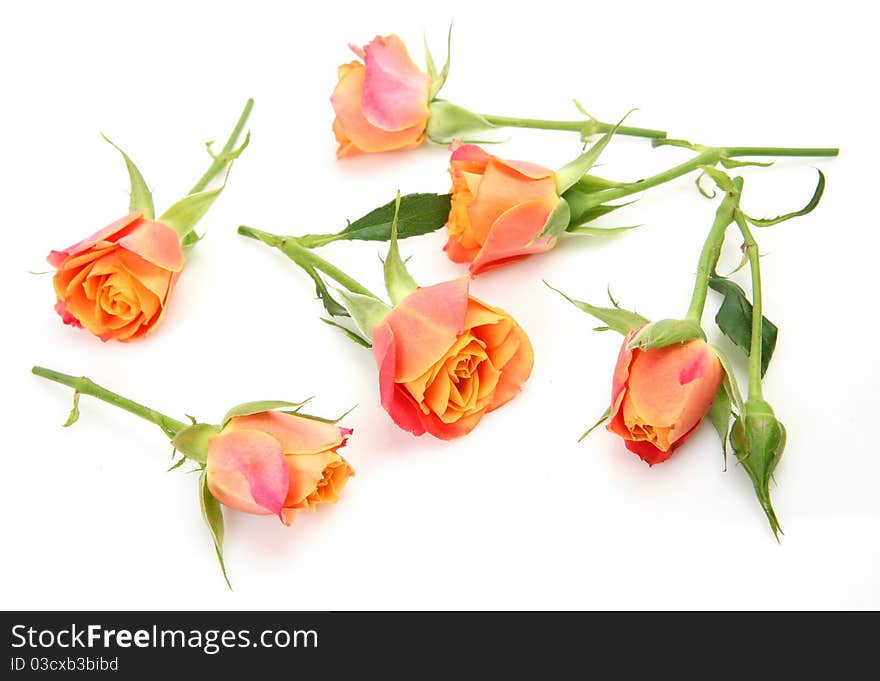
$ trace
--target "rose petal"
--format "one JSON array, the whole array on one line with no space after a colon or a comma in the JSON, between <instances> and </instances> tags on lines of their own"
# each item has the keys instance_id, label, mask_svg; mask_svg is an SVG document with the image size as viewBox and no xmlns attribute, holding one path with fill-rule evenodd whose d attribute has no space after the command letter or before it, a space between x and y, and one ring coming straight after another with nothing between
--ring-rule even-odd
<instances>
[{"instance_id":1,"label":"rose petal","mask_svg":"<svg viewBox=\"0 0 880 681\"><path fill-rule=\"evenodd\" d=\"M370 124L387 131L398 131L425 125L430 113L428 106L430 78L417 67L410 58L403 42L395 34L385 37L377 37L364 48L365 75L361 108L366 119Z\"/></svg>"},{"instance_id":2,"label":"rose petal","mask_svg":"<svg viewBox=\"0 0 880 681\"><path fill-rule=\"evenodd\" d=\"M99 242L104 241L109 241L123 233L126 229L142 217L142 211L136 211L114 222L87 238L61 251L51 251L47 259L52 266L57 268L68 256L77 255L90 248Z\"/></svg>"},{"instance_id":3,"label":"rose petal","mask_svg":"<svg viewBox=\"0 0 880 681\"><path fill-rule=\"evenodd\" d=\"M224 432L233 432L241 430L256 430L270 434L280 442L285 455L318 453L337 448L344 443L349 431L334 424L276 411L268 411L250 415L234 417L224 429Z\"/></svg>"},{"instance_id":4,"label":"rose petal","mask_svg":"<svg viewBox=\"0 0 880 681\"><path fill-rule=\"evenodd\" d=\"M173 229L164 223L148 220L141 220L133 230L118 240L119 246L140 256L145 260L167 271L176 272L182 271L185 263L185 259L178 235Z\"/></svg>"},{"instance_id":5,"label":"rose petal","mask_svg":"<svg viewBox=\"0 0 880 681\"><path fill-rule=\"evenodd\" d=\"M279 442L268 434L257 431L238 431L214 435L209 442L207 464L207 480L211 493L223 504L247 513L280 515L288 491L289 479L289 470Z\"/></svg>"},{"instance_id":6,"label":"rose petal","mask_svg":"<svg viewBox=\"0 0 880 681\"><path fill-rule=\"evenodd\" d=\"M491 226L481 249L469 268L472 274L476 275L492 266L497 266L511 260L550 250L555 246L555 239L545 237L531 244L532 240L539 235L555 205L558 200L554 196L553 203L542 200L526 201L518 204L501 214Z\"/></svg>"},{"instance_id":7,"label":"rose petal","mask_svg":"<svg viewBox=\"0 0 880 681\"><path fill-rule=\"evenodd\" d=\"M341 143L336 156L341 157L361 152L380 152L414 147L420 145L424 136L424 123L399 131L387 131L370 124L365 117L361 107L365 75L365 67L357 62L352 62L342 74L331 98L331 102L336 114L334 129L337 139Z\"/></svg>"}]
</instances>

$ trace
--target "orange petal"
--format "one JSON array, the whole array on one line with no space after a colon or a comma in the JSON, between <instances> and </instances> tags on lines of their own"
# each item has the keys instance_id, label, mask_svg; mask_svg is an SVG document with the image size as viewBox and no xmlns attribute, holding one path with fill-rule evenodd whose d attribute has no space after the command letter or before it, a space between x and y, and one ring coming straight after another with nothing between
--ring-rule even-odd
<instances>
[{"instance_id":1,"label":"orange petal","mask_svg":"<svg viewBox=\"0 0 880 681\"><path fill-rule=\"evenodd\" d=\"M472 274L477 274L491 266L496 266L508 261L547 251L554 247L556 240L546 237L530 244L541 232L558 199L554 195L552 203L545 200L525 201L503 212L491 226L481 249L469 268Z\"/></svg>"},{"instance_id":2,"label":"orange petal","mask_svg":"<svg viewBox=\"0 0 880 681\"><path fill-rule=\"evenodd\" d=\"M140 256L145 260L168 271L177 272L183 270L185 259L178 235L172 228L160 222L145 219L140 221L133 230L118 240L119 246Z\"/></svg>"}]
</instances>

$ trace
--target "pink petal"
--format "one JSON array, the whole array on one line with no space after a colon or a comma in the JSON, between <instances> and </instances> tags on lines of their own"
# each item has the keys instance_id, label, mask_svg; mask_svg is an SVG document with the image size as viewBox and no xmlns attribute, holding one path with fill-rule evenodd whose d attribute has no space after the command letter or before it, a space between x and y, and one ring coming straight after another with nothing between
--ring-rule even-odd
<instances>
[{"instance_id":1,"label":"pink petal","mask_svg":"<svg viewBox=\"0 0 880 681\"><path fill-rule=\"evenodd\" d=\"M386 319L373 331L373 350L379 374L379 383L381 404L389 414L396 425L405 430L418 436L424 434L425 430L420 417L420 409L410 394L403 388L395 383L394 375L395 371L395 339L391 328Z\"/></svg>"},{"instance_id":2,"label":"pink petal","mask_svg":"<svg viewBox=\"0 0 880 681\"><path fill-rule=\"evenodd\" d=\"M52 266L58 268L67 257L76 255L85 251L101 241L111 241L113 237L118 235L142 217L142 212L138 211L126 216L114 222L87 238L61 251L51 251L47 259Z\"/></svg>"},{"instance_id":3,"label":"pink petal","mask_svg":"<svg viewBox=\"0 0 880 681\"><path fill-rule=\"evenodd\" d=\"M539 235L555 205L543 200L535 200L521 203L502 213L492 225L479 253L470 266L471 273L476 274L493 265L497 266L507 261L542 252L552 249L556 240L545 237L530 245L526 245Z\"/></svg>"},{"instance_id":4,"label":"pink petal","mask_svg":"<svg viewBox=\"0 0 880 681\"><path fill-rule=\"evenodd\" d=\"M365 117L371 124L388 131L398 131L426 123L430 113L428 106L430 79L411 60L404 44L396 35L377 37L363 49L366 69L361 107Z\"/></svg>"},{"instance_id":5,"label":"pink petal","mask_svg":"<svg viewBox=\"0 0 880 681\"><path fill-rule=\"evenodd\" d=\"M280 443L284 454L310 454L333 450L341 446L351 431L332 424L277 411L269 411L245 416L234 417L223 431L233 432L243 430L256 430L269 434Z\"/></svg>"},{"instance_id":6,"label":"pink petal","mask_svg":"<svg viewBox=\"0 0 880 681\"><path fill-rule=\"evenodd\" d=\"M289 469L280 444L276 439L267 434L257 431L238 431L219 434L210 439L207 462L207 481L212 494L223 504L247 513L280 515L289 488Z\"/></svg>"},{"instance_id":7,"label":"pink petal","mask_svg":"<svg viewBox=\"0 0 880 681\"><path fill-rule=\"evenodd\" d=\"M134 229L119 240L118 244L123 248L139 255L145 260L171 272L179 272L183 269L185 261L178 234L170 227L163 223L144 219L140 221Z\"/></svg>"}]
</instances>

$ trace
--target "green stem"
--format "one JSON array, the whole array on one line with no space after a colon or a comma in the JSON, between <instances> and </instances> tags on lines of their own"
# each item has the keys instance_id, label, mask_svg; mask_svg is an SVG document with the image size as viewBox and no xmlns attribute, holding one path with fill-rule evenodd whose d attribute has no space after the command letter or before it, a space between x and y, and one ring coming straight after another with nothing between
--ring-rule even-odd
<instances>
[{"instance_id":1,"label":"green stem","mask_svg":"<svg viewBox=\"0 0 880 681\"><path fill-rule=\"evenodd\" d=\"M286 236L280 236L245 226L241 226L237 229L239 234L261 241L271 247L278 248L292 260L302 267L310 267L322 272L353 293L369 296L379 300L381 299L358 282L316 254L311 250L300 245L296 237Z\"/></svg>"},{"instance_id":2,"label":"green stem","mask_svg":"<svg viewBox=\"0 0 880 681\"><path fill-rule=\"evenodd\" d=\"M593 125L596 132L607 132L615 128L616 125L597 121L581 120L565 121L511 117L486 114L478 114L493 125L505 127L513 127L580 132ZM664 131L637 127L621 126L616 129L616 134L620 135L660 139L665 138L668 134Z\"/></svg>"},{"instance_id":3,"label":"green stem","mask_svg":"<svg viewBox=\"0 0 880 681\"><path fill-rule=\"evenodd\" d=\"M759 248L744 216L740 210L735 213L735 220L744 239L743 248L749 260L750 265L752 288L752 317L749 359L749 400L763 400L761 367L762 363L762 328L763 324L762 295Z\"/></svg>"},{"instance_id":4,"label":"green stem","mask_svg":"<svg viewBox=\"0 0 880 681\"><path fill-rule=\"evenodd\" d=\"M734 184L734 191L728 192L718 208L714 222L704 244L700 258L692 297L686 319L700 326L707 296L710 276L715 271L728 226L732 223L739 204L743 183L742 178L738 177L733 180Z\"/></svg>"},{"instance_id":5,"label":"green stem","mask_svg":"<svg viewBox=\"0 0 880 681\"><path fill-rule=\"evenodd\" d=\"M594 207L606 202L622 198L665 183L699 169L703 166L714 166L724 158L730 158L746 156L774 156L811 157L836 156L839 150L832 148L788 148L766 147L709 147L701 151L698 155L687 161L655 175L620 187L606 189L593 193L584 205L584 209Z\"/></svg>"},{"instance_id":6,"label":"green stem","mask_svg":"<svg viewBox=\"0 0 880 681\"><path fill-rule=\"evenodd\" d=\"M181 429L188 427L185 423L178 421L159 412L108 390L96 384L86 377L76 377L35 365L32 369L32 373L36 375L72 388L78 393L92 396L114 406L122 409L153 423L161 428L169 438L173 438Z\"/></svg>"},{"instance_id":7,"label":"green stem","mask_svg":"<svg viewBox=\"0 0 880 681\"><path fill-rule=\"evenodd\" d=\"M190 189L189 194L193 194L202 191L222 170L229 163L229 157L234 148L237 141L242 132L253 107L254 99L248 99L235 127L221 151L215 155L212 163L206 172L194 186Z\"/></svg>"}]
</instances>

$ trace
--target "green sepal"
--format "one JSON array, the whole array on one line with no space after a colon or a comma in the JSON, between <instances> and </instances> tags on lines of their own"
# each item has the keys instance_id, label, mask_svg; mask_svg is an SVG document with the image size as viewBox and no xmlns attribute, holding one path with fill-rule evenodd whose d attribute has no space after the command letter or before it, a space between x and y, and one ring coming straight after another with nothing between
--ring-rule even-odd
<instances>
[{"instance_id":1,"label":"green sepal","mask_svg":"<svg viewBox=\"0 0 880 681\"><path fill-rule=\"evenodd\" d=\"M745 405L743 412L736 417L730 432L729 440L733 451L740 463L751 479L760 504L778 541L781 529L770 499L770 485L773 473L783 453L786 442L786 432L784 426L776 418L770 405L762 400L749 400Z\"/></svg>"},{"instance_id":2,"label":"green sepal","mask_svg":"<svg viewBox=\"0 0 880 681\"><path fill-rule=\"evenodd\" d=\"M630 349L648 350L654 348L660 348L679 343L684 343L696 339L706 340L706 336L700 325L688 320L674 319L663 319L644 326L633 338L628 345Z\"/></svg>"},{"instance_id":3,"label":"green sepal","mask_svg":"<svg viewBox=\"0 0 880 681\"><path fill-rule=\"evenodd\" d=\"M733 413L731 399L728 393L728 388L722 383L709 409L708 416L711 422L719 436L722 445L722 449L725 471L727 467L727 441L730 429L730 423Z\"/></svg>"},{"instance_id":4,"label":"green sepal","mask_svg":"<svg viewBox=\"0 0 880 681\"><path fill-rule=\"evenodd\" d=\"M815 189L813 195L809 201L802 209L773 218L767 219L760 219L746 216L749 222L758 227L769 227L786 221L793 218L806 215L814 210L818 205L824 192L825 184L825 177L821 170L817 169L819 178Z\"/></svg>"},{"instance_id":5,"label":"green sepal","mask_svg":"<svg viewBox=\"0 0 880 681\"><path fill-rule=\"evenodd\" d=\"M742 288L729 279L715 275L709 277L709 287L724 296L722 303L715 317L716 324L723 333L748 356L751 349L752 319L752 305ZM765 374L775 349L779 329L769 320L762 316L762 334L761 377Z\"/></svg>"},{"instance_id":6,"label":"green sepal","mask_svg":"<svg viewBox=\"0 0 880 681\"><path fill-rule=\"evenodd\" d=\"M358 405L356 404L344 412L339 417L332 419L313 415L298 411L292 412L284 412L293 414L302 418L329 424L336 425L357 408Z\"/></svg>"},{"instance_id":7,"label":"green sepal","mask_svg":"<svg viewBox=\"0 0 880 681\"><path fill-rule=\"evenodd\" d=\"M331 294L326 284L323 279L313 266L302 263L298 263L313 281L315 285L316 295L321 301L328 314L335 317L349 317L348 312Z\"/></svg>"},{"instance_id":8,"label":"green sepal","mask_svg":"<svg viewBox=\"0 0 880 681\"><path fill-rule=\"evenodd\" d=\"M158 218L159 221L173 228L184 241L222 192L226 185L231 168L230 164L221 186L215 189L203 191L188 195L171 206Z\"/></svg>"},{"instance_id":9,"label":"green sepal","mask_svg":"<svg viewBox=\"0 0 880 681\"><path fill-rule=\"evenodd\" d=\"M117 150L123 156L130 179L130 192L129 213L140 211L145 218L152 220L154 217L154 207L151 193L140 171L123 150L102 133L102 138Z\"/></svg>"},{"instance_id":10,"label":"green sepal","mask_svg":"<svg viewBox=\"0 0 880 681\"><path fill-rule=\"evenodd\" d=\"M600 418L581 435L578 440L579 444L581 442L592 432L606 421L607 421L610 415L610 407L605 410L605 411Z\"/></svg>"},{"instance_id":11,"label":"green sepal","mask_svg":"<svg viewBox=\"0 0 880 681\"><path fill-rule=\"evenodd\" d=\"M611 300L614 307L610 308L598 307L585 302L574 299L544 281L545 285L552 290L558 293L575 306L603 322L607 326L598 328L595 330L613 330L625 336L632 331L648 324L649 320L634 312L620 308L612 297Z\"/></svg>"},{"instance_id":12,"label":"green sepal","mask_svg":"<svg viewBox=\"0 0 880 681\"><path fill-rule=\"evenodd\" d=\"M700 167L700 169L703 173L711 178L722 191L730 193L736 192L737 190L733 180L726 173L713 166L705 165Z\"/></svg>"},{"instance_id":13,"label":"green sepal","mask_svg":"<svg viewBox=\"0 0 880 681\"><path fill-rule=\"evenodd\" d=\"M469 110L442 99L435 99L429 104L430 114L426 131L426 138L434 144L447 145L456 140L474 143L491 143L499 141L498 136L498 127L491 123L482 116Z\"/></svg>"},{"instance_id":14,"label":"green sepal","mask_svg":"<svg viewBox=\"0 0 880 681\"><path fill-rule=\"evenodd\" d=\"M201 464L205 464L207 460L208 445L210 438L219 432L220 428L212 424L198 423L183 429L176 434L172 440L172 444L176 450L180 452L186 457Z\"/></svg>"},{"instance_id":15,"label":"green sepal","mask_svg":"<svg viewBox=\"0 0 880 681\"><path fill-rule=\"evenodd\" d=\"M626 186L629 183L610 180L594 175L588 173L581 176L575 184L570 188L577 188L587 192L593 192L606 189L618 188Z\"/></svg>"},{"instance_id":16,"label":"green sepal","mask_svg":"<svg viewBox=\"0 0 880 681\"><path fill-rule=\"evenodd\" d=\"M597 203L596 192L591 191L577 184L564 193L563 196L569 205L571 212L569 229L585 224L625 206L631 205L634 201L614 205Z\"/></svg>"},{"instance_id":17,"label":"green sepal","mask_svg":"<svg viewBox=\"0 0 880 681\"><path fill-rule=\"evenodd\" d=\"M451 194L415 193L401 196L398 217L398 240L433 232L445 226L449 216L451 205ZM391 226L395 215L396 199L377 208L351 223L341 231L330 234L310 234L297 237L298 244L308 248L315 248L339 240L389 241L391 234Z\"/></svg>"},{"instance_id":18,"label":"green sepal","mask_svg":"<svg viewBox=\"0 0 880 681\"><path fill-rule=\"evenodd\" d=\"M181 456L181 458L171 465L165 472L170 472L182 466L188 459L186 456Z\"/></svg>"},{"instance_id":19,"label":"green sepal","mask_svg":"<svg viewBox=\"0 0 880 681\"><path fill-rule=\"evenodd\" d=\"M527 245L531 245L540 239L545 238L555 238L566 232L570 225L571 213L570 207L565 199L560 197L547 219L538 236L531 240Z\"/></svg>"},{"instance_id":20,"label":"green sepal","mask_svg":"<svg viewBox=\"0 0 880 681\"><path fill-rule=\"evenodd\" d=\"M428 74L431 80L431 84L429 92L429 101L433 100L444 85L447 79L450 69L452 24L450 24L447 39L447 54L444 66L440 72L437 72L436 65L428 45L426 36L424 41L425 49L425 58Z\"/></svg>"},{"instance_id":21,"label":"green sepal","mask_svg":"<svg viewBox=\"0 0 880 681\"><path fill-rule=\"evenodd\" d=\"M561 195L581 179L594 165L619 127L624 121L631 111L630 111L609 131L590 147L590 149L558 170L556 176L557 192Z\"/></svg>"},{"instance_id":22,"label":"green sepal","mask_svg":"<svg viewBox=\"0 0 880 681\"><path fill-rule=\"evenodd\" d=\"M230 591L232 590L231 584L228 577L223 556L224 528L224 521L219 502L211 493L207 483L207 471L203 470L199 478L199 499L202 516L210 532L219 564L225 581Z\"/></svg>"},{"instance_id":23,"label":"green sepal","mask_svg":"<svg viewBox=\"0 0 880 681\"><path fill-rule=\"evenodd\" d=\"M221 427L225 427L232 418L250 415L267 411L280 410L291 408L298 409L309 402L314 398L310 397L305 400L299 402L295 402L276 400L264 400L248 402L240 404L232 408L225 414L221 423Z\"/></svg>"},{"instance_id":24,"label":"green sepal","mask_svg":"<svg viewBox=\"0 0 880 681\"><path fill-rule=\"evenodd\" d=\"M567 231L568 234L577 235L583 235L597 237L606 237L613 236L642 227L643 225L634 225L630 226L626 226L606 228L583 226L570 227Z\"/></svg>"},{"instance_id":25,"label":"green sepal","mask_svg":"<svg viewBox=\"0 0 880 681\"><path fill-rule=\"evenodd\" d=\"M321 321L342 331L349 339L362 346L369 349L372 348L372 343L345 326L331 319L325 318L320 318Z\"/></svg>"},{"instance_id":26,"label":"green sepal","mask_svg":"<svg viewBox=\"0 0 880 681\"><path fill-rule=\"evenodd\" d=\"M372 343L372 332L375 327L382 322L392 309L382 301L376 298L340 289L337 289L337 293L341 300L342 304L346 309L357 327L365 339Z\"/></svg>"},{"instance_id":27,"label":"green sepal","mask_svg":"<svg viewBox=\"0 0 880 681\"><path fill-rule=\"evenodd\" d=\"M395 214L392 221L391 234L388 253L383 264L384 279L387 292L393 304L397 304L406 297L418 289L418 285L408 271L399 251L397 240L397 228L401 196L398 191L395 207Z\"/></svg>"},{"instance_id":28,"label":"green sepal","mask_svg":"<svg viewBox=\"0 0 880 681\"><path fill-rule=\"evenodd\" d=\"M190 248L203 239L205 235L204 234L200 235L194 230L192 230L186 234L186 235L181 241L181 246L186 249L186 248Z\"/></svg>"}]
</instances>

